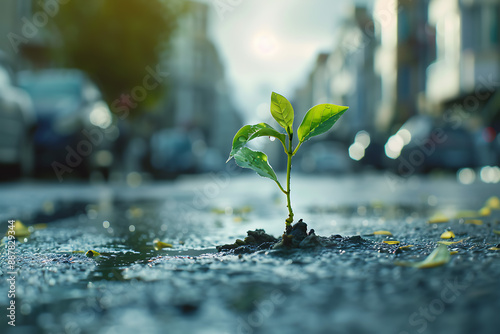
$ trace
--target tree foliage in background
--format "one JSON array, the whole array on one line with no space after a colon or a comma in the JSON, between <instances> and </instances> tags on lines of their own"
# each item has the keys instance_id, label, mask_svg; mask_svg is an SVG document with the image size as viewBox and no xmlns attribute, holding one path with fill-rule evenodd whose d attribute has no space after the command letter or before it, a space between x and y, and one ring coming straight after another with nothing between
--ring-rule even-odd
<instances>
[{"instance_id":1,"label":"tree foliage in background","mask_svg":"<svg viewBox=\"0 0 500 334\"><path fill-rule=\"evenodd\" d=\"M52 45L52 51L62 66L78 68L86 72L101 87L105 99L110 103L119 98L123 94L128 94L134 87L143 85L144 77L148 74L146 67L156 68L159 63L161 54L165 51L169 40L176 26L176 20L184 10L181 1L143 0L86 0L84 1L72 1L60 6L60 11L54 19L53 33L58 41ZM150 102L163 93L161 89L157 89L148 92L147 99L143 103Z\"/></svg>"}]
</instances>

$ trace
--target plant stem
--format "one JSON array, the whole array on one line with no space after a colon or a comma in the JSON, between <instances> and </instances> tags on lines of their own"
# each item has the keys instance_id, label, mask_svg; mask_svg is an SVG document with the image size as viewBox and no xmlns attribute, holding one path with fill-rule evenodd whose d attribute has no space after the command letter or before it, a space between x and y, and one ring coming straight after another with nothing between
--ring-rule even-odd
<instances>
[{"instance_id":1,"label":"plant stem","mask_svg":"<svg viewBox=\"0 0 500 334\"><path fill-rule=\"evenodd\" d=\"M294 217L293 211L291 206L290 189L290 180L291 164L291 160L293 155L292 148L292 136L290 133L288 136L289 139L287 155L287 189L286 193L287 197L287 205L289 213L289 215L287 219L286 220L286 227L288 228L293 222L293 215Z\"/></svg>"}]
</instances>

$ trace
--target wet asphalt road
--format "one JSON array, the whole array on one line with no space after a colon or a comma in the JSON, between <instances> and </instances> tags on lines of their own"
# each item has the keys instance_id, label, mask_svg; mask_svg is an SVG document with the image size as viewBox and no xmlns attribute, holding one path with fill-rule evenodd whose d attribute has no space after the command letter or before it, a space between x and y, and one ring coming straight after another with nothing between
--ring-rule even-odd
<instances>
[{"instance_id":1,"label":"wet asphalt road","mask_svg":"<svg viewBox=\"0 0 500 334\"><path fill-rule=\"evenodd\" d=\"M119 333L303 333L497 333L500 326L500 252L488 249L500 242L500 236L491 232L500 229L500 211L473 218L481 224L465 224L464 212L480 210L488 198L500 195L499 185L479 183L460 185L453 176L398 178L389 174L367 174L344 176L336 178L292 176L292 200L296 218L302 218L320 235L362 236L355 242L343 242L329 249L232 255L216 254L215 246L243 238L247 230L261 228L278 237L282 233L287 212L284 197L271 181L248 174L223 173L186 178L171 182L147 182L135 189L119 183L110 185L77 183L48 184L40 183L0 184L0 230L7 230L7 219L18 219L32 228L29 236L16 246L16 329L3 320L0 324L1 333ZM446 265L428 269L405 268L394 265L395 260L419 261L424 259L435 247L445 229L451 229L464 242L447 247L456 253ZM3 246L0 261L0 307L5 311L10 302L6 251ZM447 223L428 224L428 219L437 214L451 218ZM383 240L397 240L403 245L414 245L402 253L396 245L386 245ZM170 243L174 247L155 250L155 238ZM370 236L375 230L389 230L393 236ZM89 258L83 254L91 249L101 253L99 257Z\"/></svg>"}]
</instances>

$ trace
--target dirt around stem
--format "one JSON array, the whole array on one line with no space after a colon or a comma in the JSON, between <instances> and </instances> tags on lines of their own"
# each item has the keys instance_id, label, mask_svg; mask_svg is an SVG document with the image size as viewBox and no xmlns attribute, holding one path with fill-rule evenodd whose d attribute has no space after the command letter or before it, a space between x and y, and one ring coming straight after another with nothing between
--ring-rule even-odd
<instances>
[{"instance_id":1,"label":"dirt around stem","mask_svg":"<svg viewBox=\"0 0 500 334\"><path fill-rule=\"evenodd\" d=\"M313 229L307 231L307 225L301 218L298 222L287 229L280 238L276 238L268 234L262 228L247 232L247 236L244 240L238 239L232 244L217 246L217 251L229 254L236 254L251 253L262 250L281 249L302 249L323 248L335 246L345 238L339 235L333 235L329 237L317 236Z\"/></svg>"}]
</instances>

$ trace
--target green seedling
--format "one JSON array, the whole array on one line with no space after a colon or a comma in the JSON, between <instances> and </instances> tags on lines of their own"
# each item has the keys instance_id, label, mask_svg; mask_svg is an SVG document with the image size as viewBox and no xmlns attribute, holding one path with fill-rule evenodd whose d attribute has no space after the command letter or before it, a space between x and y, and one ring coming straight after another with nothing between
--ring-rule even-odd
<instances>
[{"instance_id":1,"label":"green seedling","mask_svg":"<svg viewBox=\"0 0 500 334\"><path fill-rule=\"evenodd\" d=\"M287 230L292 226L294 216L291 203L290 177L292 158L297 152L303 143L312 137L325 133L332 127L349 107L330 104L323 104L317 105L308 110L297 131L298 144L293 149L294 130L293 132L294 111L290 102L284 97L277 93L273 92L271 96L271 114L278 124L285 129L285 133L281 133L268 124L264 123L243 126L236 134L233 139L232 148L230 155L227 161L234 157L238 166L251 169L261 176L275 181L279 188L287 196L288 217L285 221ZM281 143L287 156L286 190L282 186L268 160L267 155L262 152L253 150L246 146L248 142L256 138L266 136L273 140L278 139Z\"/></svg>"}]
</instances>

